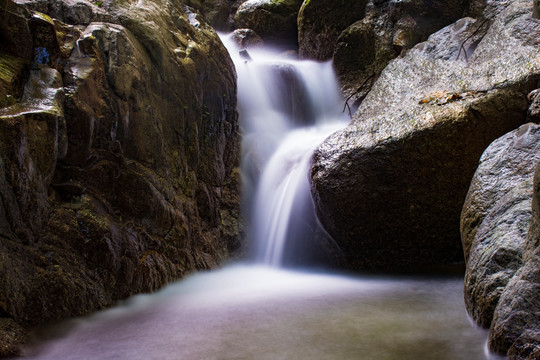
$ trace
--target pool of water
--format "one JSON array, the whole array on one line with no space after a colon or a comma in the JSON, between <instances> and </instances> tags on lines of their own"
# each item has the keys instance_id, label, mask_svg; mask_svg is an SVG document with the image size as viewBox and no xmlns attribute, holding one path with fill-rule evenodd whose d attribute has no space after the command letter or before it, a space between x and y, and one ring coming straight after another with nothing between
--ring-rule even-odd
<instances>
[{"instance_id":1,"label":"pool of water","mask_svg":"<svg viewBox=\"0 0 540 360\"><path fill-rule=\"evenodd\" d=\"M25 359L103 360L110 359L210 360L241 359L275 360L279 359L342 360L354 359L373 360L465 359L470 360L491 358L484 350L487 333L474 327L468 320L463 302L463 281L459 278L443 278L348 276L290 271L244 265L236 265L217 271L196 274L169 286L156 294L136 296L112 309L100 312L90 317L72 320L48 329L42 329L33 344L25 349Z\"/></svg>"}]
</instances>

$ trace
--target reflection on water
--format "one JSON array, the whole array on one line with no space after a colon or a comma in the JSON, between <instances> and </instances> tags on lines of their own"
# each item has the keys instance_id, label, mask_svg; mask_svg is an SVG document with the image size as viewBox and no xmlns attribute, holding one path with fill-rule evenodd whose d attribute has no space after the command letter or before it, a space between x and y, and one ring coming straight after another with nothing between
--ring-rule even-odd
<instances>
[{"instance_id":1,"label":"reflection on water","mask_svg":"<svg viewBox=\"0 0 540 360\"><path fill-rule=\"evenodd\" d=\"M441 279L354 277L302 273L252 266L234 266L215 272L197 274L170 286L153 295L140 295L113 309L101 312L88 318L72 321L65 326L64 334L52 339L42 341L24 351L27 359L103 360L108 359L183 359L187 360L264 359L273 360L280 359L345 360L350 359L377 360L462 359L467 360L484 359L485 331L474 328L468 321L463 303L462 279Z\"/></svg>"}]
</instances>

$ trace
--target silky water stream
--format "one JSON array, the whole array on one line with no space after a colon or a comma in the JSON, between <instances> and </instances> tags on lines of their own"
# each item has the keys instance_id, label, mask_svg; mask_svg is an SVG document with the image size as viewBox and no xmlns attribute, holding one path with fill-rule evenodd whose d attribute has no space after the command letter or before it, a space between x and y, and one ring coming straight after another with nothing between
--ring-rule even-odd
<instances>
[{"instance_id":1,"label":"silky water stream","mask_svg":"<svg viewBox=\"0 0 540 360\"><path fill-rule=\"evenodd\" d=\"M293 264L326 262L325 254L339 251L318 224L313 211L307 176L311 152L325 137L346 124L331 64L282 60L268 52L253 50L249 56L241 56L228 37L223 36L238 69L239 106L243 135L244 212L249 225L248 236L251 241L251 261L215 271L195 274L154 294L135 296L114 308L43 330L39 339L24 351L26 359L101 360L109 359L256 360L298 359L323 360L471 360L492 358L485 351L486 332L471 325L463 304L463 280L458 277L402 277L350 276L314 271L289 270Z\"/></svg>"}]
</instances>

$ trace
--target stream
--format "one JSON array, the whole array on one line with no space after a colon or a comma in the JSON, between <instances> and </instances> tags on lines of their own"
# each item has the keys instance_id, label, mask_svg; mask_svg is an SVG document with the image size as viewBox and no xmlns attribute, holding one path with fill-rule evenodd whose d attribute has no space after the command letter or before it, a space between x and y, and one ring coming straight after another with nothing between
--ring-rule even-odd
<instances>
[{"instance_id":1,"label":"stream","mask_svg":"<svg viewBox=\"0 0 540 360\"><path fill-rule=\"evenodd\" d=\"M249 260L244 263L228 265L219 270L194 274L153 294L135 296L113 308L85 318L73 319L36 332L34 341L24 351L25 359L101 360L112 359L143 359L224 360L228 359L393 360L474 360L495 359L484 350L488 331L475 328L467 316L463 301L463 281L461 276L385 276L338 274L320 270L300 270L299 265L325 263L329 253L339 253L339 249L319 225L314 212L307 175L312 152L328 135L347 124L331 64L282 59L265 49L255 49L241 56L228 35L222 38L235 62L238 74L239 111L242 130L243 211L248 224Z\"/></svg>"}]
</instances>

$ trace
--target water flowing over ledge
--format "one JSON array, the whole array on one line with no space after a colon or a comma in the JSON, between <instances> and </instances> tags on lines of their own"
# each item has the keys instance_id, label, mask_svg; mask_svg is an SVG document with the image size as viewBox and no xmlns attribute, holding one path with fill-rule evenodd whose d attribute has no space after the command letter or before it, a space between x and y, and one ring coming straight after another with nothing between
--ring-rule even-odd
<instances>
[{"instance_id":1,"label":"water flowing over ledge","mask_svg":"<svg viewBox=\"0 0 540 360\"><path fill-rule=\"evenodd\" d=\"M308 176L311 157L314 150L326 137L346 125L349 119L342 112L343 101L339 94L338 85L330 62L299 61L288 59L281 54L260 48L250 49L250 53L237 47L231 35L223 35L222 38L232 57L237 69L240 120L243 132L243 157L244 205L248 228L248 237L254 262L276 266L318 262L331 262L332 253L340 251L320 226L315 215L309 187Z\"/></svg>"}]
</instances>

